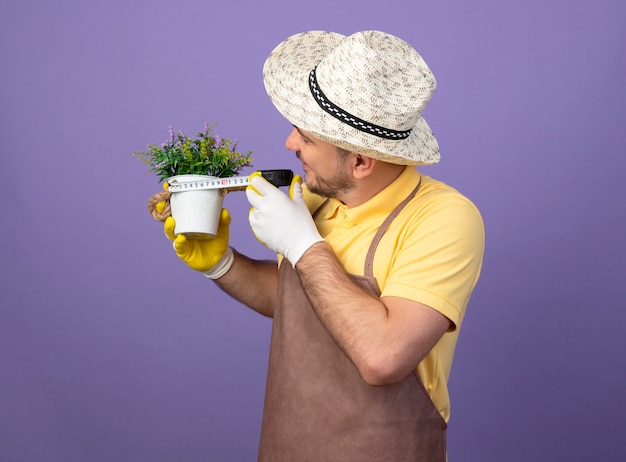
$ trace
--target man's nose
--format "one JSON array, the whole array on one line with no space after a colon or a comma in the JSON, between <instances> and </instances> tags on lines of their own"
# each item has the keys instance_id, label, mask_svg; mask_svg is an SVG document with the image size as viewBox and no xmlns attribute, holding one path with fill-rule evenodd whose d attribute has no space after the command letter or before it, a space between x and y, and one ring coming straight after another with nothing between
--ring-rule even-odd
<instances>
[{"instance_id":1,"label":"man's nose","mask_svg":"<svg viewBox=\"0 0 626 462\"><path fill-rule=\"evenodd\" d=\"M285 144L286 148L291 151L297 152L299 149L298 150L297 137L298 133L295 127L294 127L286 139Z\"/></svg>"}]
</instances>

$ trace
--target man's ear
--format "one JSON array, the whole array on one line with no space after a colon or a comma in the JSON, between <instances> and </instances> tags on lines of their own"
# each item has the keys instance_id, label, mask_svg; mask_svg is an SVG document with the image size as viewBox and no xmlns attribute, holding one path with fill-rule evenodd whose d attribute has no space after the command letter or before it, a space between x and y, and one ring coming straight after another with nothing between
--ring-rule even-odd
<instances>
[{"instance_id":1,"label":"man's ear","mask_svg":"<svg viewBox=\"0 0 626 462\"><path fill-rule=\"evenodd\" d=\"M373 158L367 157L357 153L353 153L354 157L353 162L353 174L356 179L362 179L372 174L377 161Z\"/></svg>"}]
</instances>

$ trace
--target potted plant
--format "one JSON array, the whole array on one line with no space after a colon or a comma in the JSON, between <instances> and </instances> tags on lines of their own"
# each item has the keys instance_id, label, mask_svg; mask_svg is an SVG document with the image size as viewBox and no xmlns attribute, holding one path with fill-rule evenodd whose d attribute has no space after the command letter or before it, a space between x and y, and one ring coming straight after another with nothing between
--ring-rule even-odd
<instances>
[{"instance_id":1,"label":"potted plant","mask_svg":"<svg viewBox=\"0 0 626 462\"><path fill-rule=\"evenodd\" d=\"M182 233L199 237L212 237L216 234L226 189L189 189L183 188L179 191L171 192L168 186L178 183L187 184L207 182L216 178L225 178L237 175L242 168L250 166L253 159L250 151L244 154L237 151L237 143L214 134L213 129L216 124L212 126L205 124L204 129L195 139L187 136L181 131L175 132L171 125L169 129L169 139L159 146L153 144L147 145L147 151L132 154L151 167L149 172L157 174L159 182L165 181L163 192L150 197L148 208L155 219L163 221L171 214L176 221L175 234ZM157 204L165 205L160 208Z\"/></svg>"}]
</instances>

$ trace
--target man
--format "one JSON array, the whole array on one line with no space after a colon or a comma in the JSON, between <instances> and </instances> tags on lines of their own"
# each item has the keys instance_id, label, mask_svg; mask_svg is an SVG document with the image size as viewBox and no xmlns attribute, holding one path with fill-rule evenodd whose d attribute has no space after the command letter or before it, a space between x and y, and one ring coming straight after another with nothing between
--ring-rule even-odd
<instances>
[{"instance_id":1,"label":"man","mask_svg":"<svg viewBox=\"0 0 626 462\"><path fill-rule=\"evenodd\" d=\"M396 37L375 30L346 35L314 31L295 35L282 42L269 56L264 67L264 82L271 101L293 126L285 145L301 160L306 184L296 175L287 195L254 173L246 193L252 208L248 221L259 240L279 255L279 263L249 259L228 247L229 213L223 209L218 236L211 240L196 240L173 234L174 223L171 217L165 223L165 232L173 241L177 255L195 270L201 271L231 296L273 320L269 369L258 460L301 461L445 461L445 431L449 416L448 379L459 328L482 263L484 231L480 214L471 202L454 189L420 173L414 166L433 164L439 160L439 146L422 114L435 88L435 80L426 63L410 45Z\"/></svg>"}]
</instances>

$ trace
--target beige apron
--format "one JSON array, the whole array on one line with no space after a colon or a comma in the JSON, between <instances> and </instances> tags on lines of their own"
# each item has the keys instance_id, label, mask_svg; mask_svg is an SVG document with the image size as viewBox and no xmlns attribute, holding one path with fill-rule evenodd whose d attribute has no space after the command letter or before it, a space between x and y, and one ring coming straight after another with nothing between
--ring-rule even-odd
<instances>
[{"instance_id":1,"label":"beige apron","mask_svg":"<svg viewBox=\"0 0 626 462\"><path fill-rule=\"evenodd\" d=\"M303 462L334 462L401 461L442 462L446 460L445 450L446 424L414 372L401 382L391 386L375 387L364 382L355 366L329 335L317 317L308 301L297 274L288 261L280 265L277 301L274 315L264 412L258 461ZM354 280L367 291L381 296L373 275L372 264L377 245L390 223L416 192L417 187L390 215L382 225L372 243L366 258L364 276L354 276Z\"/></svg>"}]
</instances>

